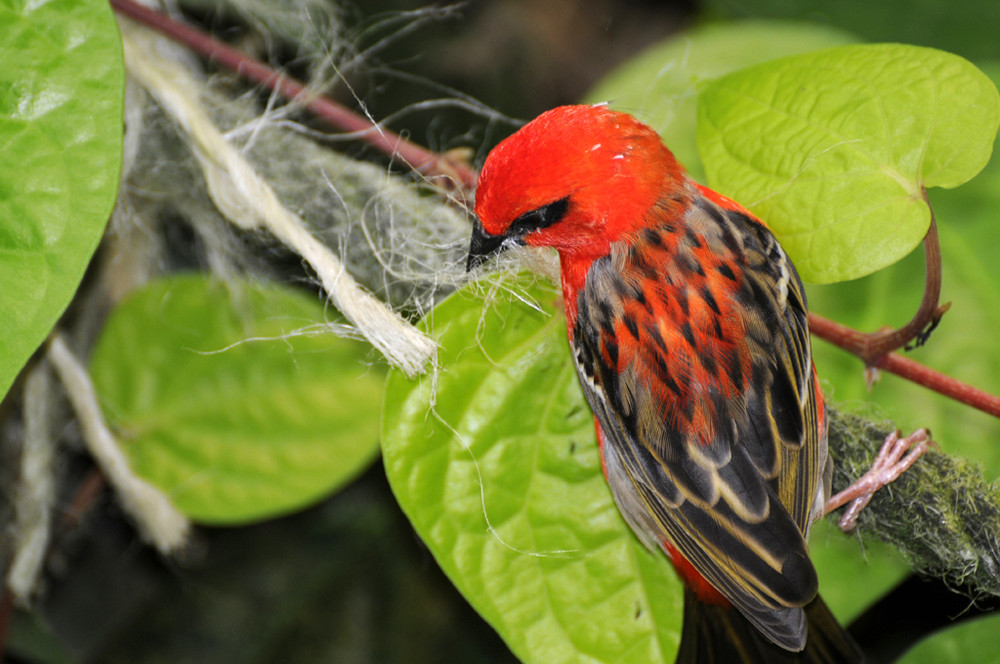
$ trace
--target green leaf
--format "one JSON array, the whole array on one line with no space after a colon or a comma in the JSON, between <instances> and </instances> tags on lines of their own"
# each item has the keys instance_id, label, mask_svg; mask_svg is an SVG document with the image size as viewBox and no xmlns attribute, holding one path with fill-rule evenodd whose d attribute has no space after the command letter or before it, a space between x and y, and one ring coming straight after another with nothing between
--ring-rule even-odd
<instances>
[{"instance_id":1,"label":"green leaf","mask_svg":"<svg viewBox=\"0 0 1000 664\"><path fill-rule=\"evenodd\" d=\"M818 24L793 21L743 21L700 26L671 37L647 49L603 77L584 98L584 103L609 102L612 107L632 113L655 129L695 180L704 181L704 174L696 147L697 94L709 81L738 69L784 56L857 42L849 34Z\"/></svg>"},{"instance_id":2,"label":"green leaf","mask_svg":"<svg viewBox=\"0 0 1000 664\"><path fill-rule=\"evenodd\" d=\"M377 453L378 404L383 382L383 370L366 365L367 345L334 336L325 326L323 309L317 298L279 285L241 286L234 293L202 276L182 276L151 283L119 305L109 319L92 354L91 371L103 408L136 472L166 492L177 507L193 519L212 524L236 524L278 515L307 505L352 479Z\"/></svg>"},{"instance_id":3,"label":"green leaf","mask_svg":"<svg viewBox=\"0 0 1000 664\"><path fill-rule=\"evenodd\" d=\"M995 664L997 657L997 634L1000 629L1000 616L995 615L967 621L934 634L919 643L898 660L898 664Z\"/></svg>"},{"instance_id":4,"label":"green leaf","mask_svg":"<svg viewBox=\"0 0 1000 664\"><path fill-rule=\"evenodd\" d=\"M383 456L388 478L401 506L448 576L483 617L491 624L524 662L673 662L679 640L683 591L664 555L645 550L622 519L601 473L591 414L581 393L569 354L563 315L551 305L558 299L554 290L536 285L522 298L505 297L487 305L468 288L449 297L428 316L426 326L441 342L438 373L410 381L394 370L387 383L382 430Z\"/></svg>"},{"instance_id":5,"label":"green leaf","mask_svg":"<svg viewBox=\"0 0 1000 664\"><path fill-rule=\"evenodd\" d=\"M1000 97L994 84L980 71L960 57L932 49L894 44L840 47L786 58L743 70L715 81L704 90L699 100L698 143L710 185L748 206L774 229L805 280L823 283L858 278L891 264L909 253L922 239L930 222L930 210L923 199L922 188L958 186L978 173L989 159L1000 118Z\"/></svg>"},{"instance_id":6,"label":"green leaf","mask_svg":"<svg viewBox=\"0 0 1000 664\"><path fill-rule=\"evenodd\" d=\"M0 161L0 313L0 398L4 396L31 353L40 345L70 301L101 236L113 206L119 178L123 135L122 112L124 76L118 31L107 0L67 0L44 2L0 1Z\"/></svg>"}]
</instances>

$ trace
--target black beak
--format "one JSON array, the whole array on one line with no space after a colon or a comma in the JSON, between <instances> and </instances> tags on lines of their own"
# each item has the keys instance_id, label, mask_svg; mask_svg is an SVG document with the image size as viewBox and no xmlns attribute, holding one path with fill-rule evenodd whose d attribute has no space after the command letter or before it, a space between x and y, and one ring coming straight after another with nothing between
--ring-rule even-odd
<instances>
[{"instance_id":1,"label":"black beak","mask_svg":"<svg viewBox=\"0 0 1000 664\"><path fill-rule=\"evenodd\" d=\"M474 223L467 262L467 271L471 271L480 265L489 258L500 253L506 248L505 243L509 238L504 235L491 235L486 233L478 218Z\"/></svg>"}]
</instances>

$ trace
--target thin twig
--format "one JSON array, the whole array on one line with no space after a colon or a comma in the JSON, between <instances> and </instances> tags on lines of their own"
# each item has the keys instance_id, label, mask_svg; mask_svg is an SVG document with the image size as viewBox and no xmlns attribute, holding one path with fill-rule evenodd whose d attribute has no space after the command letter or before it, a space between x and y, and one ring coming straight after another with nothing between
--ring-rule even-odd
<instances>
[{"instance_id":1,"label":"thin twig","mask_svg":"<svg viewBox=\"0 0 1000 664\"><path fill-rule=\"evenodd\" d=\"M77 528L103 492L107 484L103 474L99 468L95 467L90 469L80 482L68 504L62 509L60 518L57 524L57 533L63 533Z\"/></svg>"},{"instance_id":2,"label":"thin twig","mask_svg":"<svg viewBox=\"0 0 1000 664\"><path fill-rule=\"evenodd\" d=\"M869 365L892 373L967 405L1000 418L1000 398L896 353L889 353L877 358ZM857 332L814 313L809 313L809 324L812 334L856 355L856 346L845 340Z\"/></svg>"},{"instance_id":3,"label":"thin twig","mask_svg":"<svg viewBox=\"0 0 1000 664\"><path fill-rule=\"evenodd\" d=\"M442 176L446 189L462 188L471 191L475 186L478 174L471 167L413 143L357 114L327 97L310 92L304 84L193 27L174 20L163 13L138 4L132 0L110 0L111 6L117 11L185 45L192 50L254 82L266 87L297 103L341 130L355 133L358 139L367 142L388 156L402 161L411 169L427 176Z\"/></svg>"}]
</instances>

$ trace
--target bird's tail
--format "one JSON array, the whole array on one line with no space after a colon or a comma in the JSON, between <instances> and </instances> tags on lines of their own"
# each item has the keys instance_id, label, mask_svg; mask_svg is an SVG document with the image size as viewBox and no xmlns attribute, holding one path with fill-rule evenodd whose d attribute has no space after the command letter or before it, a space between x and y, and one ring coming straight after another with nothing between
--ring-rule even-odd
<instances>
[{"instance_id":1,"label":"bird's tail","mask_svg":"<svg viewBox=\"0 0 1000 664\"><path fill-rule=\"evenodd\" d=\"M689 590L685 590L684 619L680 649L676 660L677 664L717 664L724 663L765 664L856 664L864 661L863 653L851 637L839 623L819 596L805 607L808 629L806 645L802 652L788 652L770 641L735 609L702 602Z\"/></svg>"}]
</instances>

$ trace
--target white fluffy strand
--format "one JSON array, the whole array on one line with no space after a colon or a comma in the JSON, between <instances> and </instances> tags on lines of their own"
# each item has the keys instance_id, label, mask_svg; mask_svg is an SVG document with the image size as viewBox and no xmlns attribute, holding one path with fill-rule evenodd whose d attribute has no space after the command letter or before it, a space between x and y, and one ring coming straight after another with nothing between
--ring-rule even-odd
<instances>
[{"instance_id":1,"label":"white fluffy strand","mask_svg":"<svg viewBox=\"0 0 1000 664\"><path fill-rule=\"evenodd\" d=\"M80 424L82 436L89 451L110 485L114 488L123 508L135 521L143 538L150 542L162 553L167 554L178 550L185 544L190 528L190 521L174 507L163 492L134 474L103 418L94 388L86 369L74 355L60 335L56 334L50 339L47 356L64 386L67 396Z\"/></svg>"},{"instance_id":2,"label":"white fluffy strand","mask_svg":"<svg viewBox=\"0 0 1000 664\"><path fill-rule=\"evenodd\" d=\"M207 183L210 195L221 213L234 224L244 229L265 228L310 264L335 306L387 360L410 376L423 372L436 350L436 343L359 286L336 256L309 231L302 219L282 205L271 186L259 176L252 166L216 127L199 100L200 82L183 67L152 47L161 39L122 20L121 28L127 69L152 95L188 136Z\"/></svg>"},{"instance_id":3,"label":"white fluffy strand","mask_svg":"<svg viewBox=\"0 0 1000 664\"><path fill-rule=\"evenodd\" d=\"M48 547L52 508L55 492L53 464L55 442L50 430L49 396L51 379L49 364L43 360L29 371L25 380L24 397L24 434L21 453L19 478L15 503L14 545L15 551L8 573L7 584L14 598L20 604L28 606L38 584Z\"/></svg>"}]
</instances>

